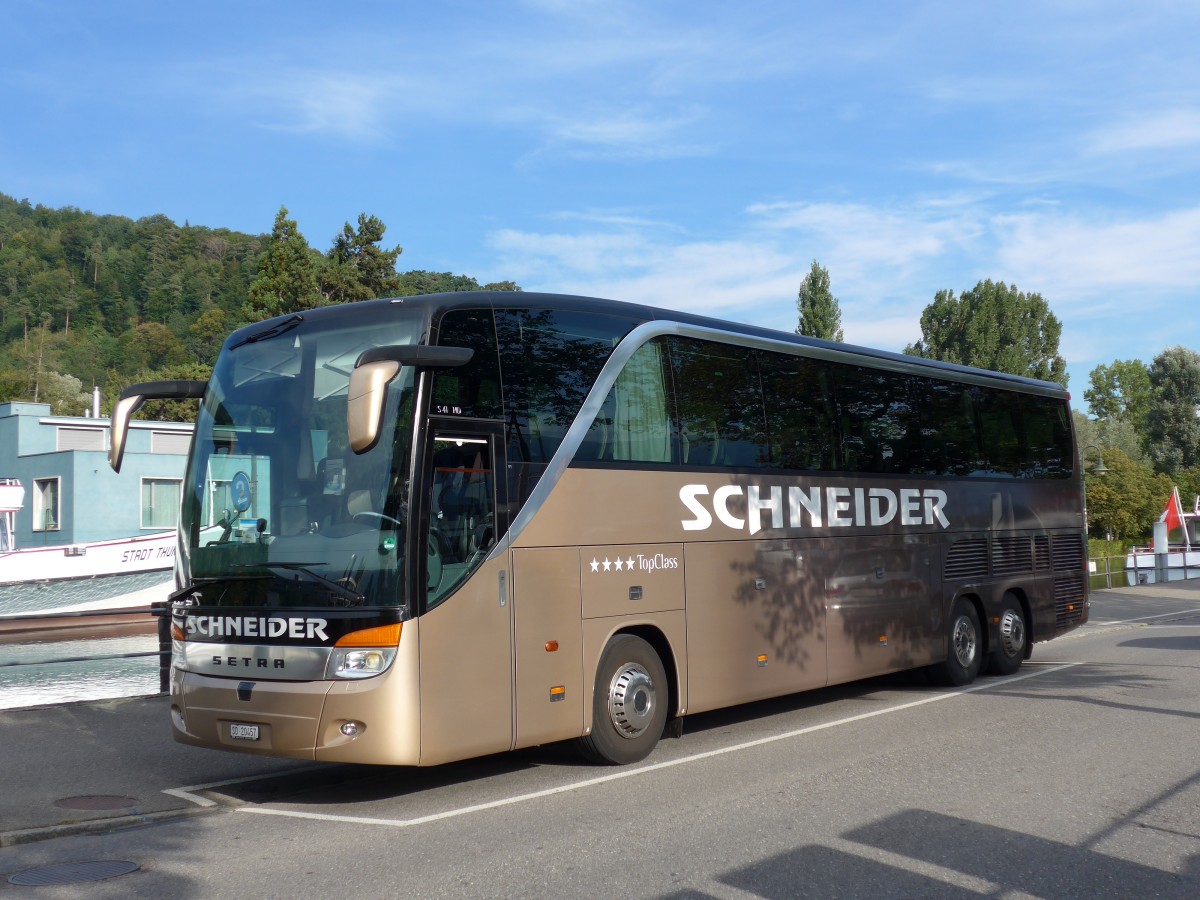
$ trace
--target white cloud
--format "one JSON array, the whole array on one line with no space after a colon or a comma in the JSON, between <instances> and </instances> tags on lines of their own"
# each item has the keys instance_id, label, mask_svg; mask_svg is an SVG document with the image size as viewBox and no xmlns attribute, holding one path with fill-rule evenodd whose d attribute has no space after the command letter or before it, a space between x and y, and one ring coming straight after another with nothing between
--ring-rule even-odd
<instances>
[{"instance_id":1,"label":"white cloud","mask_svg":"<svg viewBox=\"0 0 1200 900\"><path fill-rule=\"evenodd\" d=\"M299 133L331 134L354 140L372 139L380 136L385 126L387 99L390 93L387 86L374 79L367 79L362 76L330 73L307 77L294 77L263 85L263 98L277 110L277 115L268 118L266 126Z\"/></svg>"},{"instance_id":2,"label":"white cloud","mask_svg":"<svg viewBox=\"0 0 1200 900\"><path fill-rule=\"evenodd\" d=\"M1127 312L1131 295L1143 306L1164 302L1179 291L1193 292L1200 279L1200 207L1173 211L1151 218L1128 218L1106 222L1055 214L1036 214L997 216L994 222L997 244L996 255L1000 268L1047 297L1085 303L1092 309L1105 306Z\"/></svg>"},{"instance_id":3,"label":"white cloud","mask_svg":"<svg viewBox=\"0 0 1200 900\"><path fill-rule=\"evenodd\" d=\"M748 211L760 217L766 227L776 230L788 230L810 235L828 248L829 256L856 273L879 267L907 269L919 262L935 258L978 237L981 227L967 214L946 215L942 210L928 211L919 208L897 211L855 204L807 203L752 204Z\"/></svg>"},{"instance_id":4,"label":"white cloud","mask_svg":"<svg viewBox=\"0 0 1200 900\"><path fill-rule=\"evenodd\" d=\"M572 154L588 156L610 156L632 158L676 158L705 155L712 152L712 148L680 138L680 134L687 131L704 117L704 113L698 106L673 114L643 104L636 108L628 108L613 112L604 112L591 116L577 113L570 117L552 117L547 120L552 145L565 146Z\"/></svg>"},{"instance_id":5,"label":"white cloud","mask_svg":"<svg viewBox=\"0 0 1200 900\"><path fill-rule=\"evenodd\" d=\"M795 257L767 244L749 240L689 241L635 229L625 229L615 233L543 234L506 230L493 233L488 242L504 259L504 266L524 286L600 296L764 324L779 318L779 309L794 319L794 297L802 275Z\"/></svg>"},{"instance_id":6,"label":"white cloud","mask_svg":"<svg viewBox=\"0 0 1200 900\"><path fill-rule=\"evenodd\" d=\"M1135 115L1096 131L1089 136L1090 151L1099 154L1116 154L1147 151L1174 150L1200 145L1200 110L1188 108Z\"/></svg>"}]
</instances>

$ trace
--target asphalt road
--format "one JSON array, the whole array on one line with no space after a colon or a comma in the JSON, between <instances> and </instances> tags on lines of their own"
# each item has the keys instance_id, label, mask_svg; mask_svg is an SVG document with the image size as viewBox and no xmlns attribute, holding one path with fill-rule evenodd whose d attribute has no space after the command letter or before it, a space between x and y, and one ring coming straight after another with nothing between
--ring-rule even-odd
<instances>
[{"instance_id":1,"label":"asphalt road","mask_svg":"<svg viewBox=\"0 0 1200 900\"><path fill-rule=\"evenodd\" d=\"M645 764L617 769L586 766L561 746L426 770L303 765L233 756L138 739L151 700L117 712L134 722L127 746L98 757L86 779L25 745L7 754L18 728L48 727L59 710L0 714L8 775L44 780L55 797L90 783L95 793L161 794L139 800L139 814L108 823L144 825L73 835L69 824L0 850L0 891L42 897L359 897L646 897L679 898L893 897L1200 898L1200 584L1093 594L1092 623L1062 640L1037 646L1033 660L1011 679L982 678L967 692L931 689L919 675L896 676L687 719L684 737L664 741ZM127 861L138 870L102 881L58 887L8 886L9 876L102 861ZM35 788L24 801L0 800L0 832L15 810L35 825ZM99 729L87 711L76 710L74 721Z\"/></svg>"}]
</instances>

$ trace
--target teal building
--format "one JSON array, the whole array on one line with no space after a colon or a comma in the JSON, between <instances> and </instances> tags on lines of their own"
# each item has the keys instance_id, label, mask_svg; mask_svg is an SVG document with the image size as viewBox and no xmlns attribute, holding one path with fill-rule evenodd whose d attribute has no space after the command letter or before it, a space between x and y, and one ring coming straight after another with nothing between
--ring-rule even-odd
<instances>
[{"instance_id":1,"label":"teal building","mask_svg":"<svg viewBox=\"0 0 1200 900\"><path fill-rule=\"evenodd\" d=\"M14 516L15 545L19 549L128 537L173 529L177 525L186 457L193 430L191 423L132 421L120 475L112 471L107 460L110 432L108 418L55 416L47 403L7 402L0 404L0 479L18 479L24 489L24 503Z\"/></svg>"}]
</instances>

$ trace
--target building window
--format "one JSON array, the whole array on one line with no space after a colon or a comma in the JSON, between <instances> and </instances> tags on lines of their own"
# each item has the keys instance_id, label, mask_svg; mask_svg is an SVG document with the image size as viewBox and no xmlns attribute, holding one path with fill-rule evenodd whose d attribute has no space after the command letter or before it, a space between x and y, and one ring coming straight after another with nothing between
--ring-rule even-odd
<instances>
[{"instance_id":1,"label":"building window","mask_svg":"<svg viewBox=\"0 0 1200 900\"><path fill-rule=\"evenodd\" d=\"M190 447L191 437L191 432L177 432L151 431L151 454L165 454L186 455Z\"/></svg>"},{"instance_id":2,"label":"building window","mask_svg":"<svg viewBox=\"0 0 1200 900\"><path fill-rule=\"evenodd\" d=\"M143 478L141 484L141 528L168 529L176 527L178 523L181 497L181 479Z\"/></svg>"},{"instance_id":3,"label":"building window","mask_svg":"<svg viewBox=\"0 0 1200 900\"><path fill-rule=\"evenodd\" d=\"M61 516L60 499L60 478L35 479L33 483L33 502L32 507L33 521L32 530L36 532L45 531L56 531L60 529Z\"/></svg>"},{"instance_id":4,"label":"building window","mask_svg":"<svg viewBox=\"0 0 1200 900\"><path fill-rule=\"evenodd\" d=\"M73 427L59 426L57 430L57 450L62 451L97 451L102 452L106 450L106 437L107 429L86 427Z\"/></svg>"}]
</instances>

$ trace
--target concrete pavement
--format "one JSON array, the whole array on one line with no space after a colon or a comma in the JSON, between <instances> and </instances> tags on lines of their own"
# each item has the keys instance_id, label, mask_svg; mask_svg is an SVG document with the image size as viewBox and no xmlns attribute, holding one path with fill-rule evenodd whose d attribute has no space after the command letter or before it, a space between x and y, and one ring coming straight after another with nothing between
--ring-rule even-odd
<instances>
[{"instance_id":1,"label":"concrete pavement","mask_svg":"<svg viewBox=\"0 0 1200 900\"><path fill-rule=\"evenodd\" d=\"M201 804L184 789L232 780L250 781L296 771L314 765L301 761L272 759L176 745L170 734L167 697L155 696L0 711L0 757L4 773L0 786L0 848L70 834L109 830L164 818L207 813L222 806ZM1091 620L1086 629L1107 627L1106 623L1158 616L1200 606L1199 580L1093 592Z\"/></svg>"},{"instance_id":2,"label":"concrete pavement","mask_svg":"<svg viewBox=\"0 0 1200 900\"><path fill-rule=\"evenodd\" d=\"M285 773L312 763L263 758L187 747L174 742L170 734L167 696L153 696L0 711L0 759L4 768L0 798L0 848L62 835L140 824L160 818L196 814L220 807L199 805L188 797L164 793L169 790L227 780Z\"/></svg>"}]
</instances>

